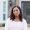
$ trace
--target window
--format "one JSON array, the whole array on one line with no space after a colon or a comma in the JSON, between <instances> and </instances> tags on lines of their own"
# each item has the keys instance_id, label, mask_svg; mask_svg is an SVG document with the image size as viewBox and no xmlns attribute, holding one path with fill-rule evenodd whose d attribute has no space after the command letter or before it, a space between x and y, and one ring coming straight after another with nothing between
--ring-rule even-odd
<instances>
[{"instance_id":1,"label":"window","mask_svg":"<svg viewBox=\"0 0 30 30\"><path fill-rule=\"evenodd\" d=\"M3 5L3 20L7 19L6 18L6 2L4 0Z\"/></svg>"},{"instance_id":2,"label":"window","mask_svg":"<svg viewBox=\"0 0 30 30\"><path fill-rule=\"evenodd\" d=\"M7 15L3 14L3 20L5 20L6 16Z\"/></svg>"},{"instance_id":3,"label":"window","mask_svg":"<svg viewBox=\"0 0 30 30\"><path fill-rule=\"evenodd\" d=\"M30 1L22 1L21 3L21 7L23 11L23 15L24 17L27 21L27 23L30 23Z\"/></svg>"}]
</instances>

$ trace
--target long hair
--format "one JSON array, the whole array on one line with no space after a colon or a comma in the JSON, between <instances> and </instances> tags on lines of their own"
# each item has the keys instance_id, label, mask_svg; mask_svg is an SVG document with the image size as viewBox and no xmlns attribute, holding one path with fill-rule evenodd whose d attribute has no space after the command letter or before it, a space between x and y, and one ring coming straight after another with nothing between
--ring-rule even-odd
<instances>
[{"instance_id":1,"label":"long hair","mask_svg":"<svg viewBox=\"0 0 30 30\"><path fill-rule=\"evenodd\" d=\"M15 15L13 13L13 9L16 7L18 8L20 12L19 16L19 20L22 21L22 15L21 8L19 6L14 6L11 11L10 19L14 21L15 17Z\"/></svg>"}]
</instances>

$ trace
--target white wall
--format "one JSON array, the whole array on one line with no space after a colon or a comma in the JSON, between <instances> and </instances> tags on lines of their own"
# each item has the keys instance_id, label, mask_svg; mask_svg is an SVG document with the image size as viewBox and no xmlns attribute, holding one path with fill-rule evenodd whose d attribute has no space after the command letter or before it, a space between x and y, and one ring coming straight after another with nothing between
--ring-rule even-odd
<instances>
[{"instance_id":1,"label":"white wall","mask_svg":"<svg viewBox=\"0 0 30 30\"><path fill-rule=\"evenodd\" d=\"M30 1L30 0L19 0L19 5L21 8L21 1Z\"/></svg>"},{"instance_id":2,"label":"white wall","mask_svg":"<svg viewBox=\"0 0 30 30\"><path fill-rule=\"evenodd\" d=\"M6 13L6 18L7 20L8 12L8 0L0 0L0 24L3 20L3 1L6 1L6 10L5 15Z\"/></svg>"},{"instance_id":3,"label":"white wall","mask_svg":"<svg viewBox=\"0 0 30 30\"><path fill-rule=\"evenodd\" d=\"M4 2L0 0L0 20L4 19L3 18L3 3L1 2Z\"/></svg>"}]
</instances>

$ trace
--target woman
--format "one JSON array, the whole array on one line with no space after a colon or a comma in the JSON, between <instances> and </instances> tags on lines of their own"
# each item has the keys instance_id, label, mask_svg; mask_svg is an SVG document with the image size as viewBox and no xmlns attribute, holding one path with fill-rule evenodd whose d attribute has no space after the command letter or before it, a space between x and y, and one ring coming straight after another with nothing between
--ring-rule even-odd
<instances>
[{"instance_id":1,"label":"woman","mask_svg":"<svg viewBox=\"0 0 30 30\"><path fill-rule=\"evenodd\" d=\"M7 19L5 26L5 30L27 30L27 23L25 19L21 17L23 16L22 15L21 8L18 6L14 6L12 9L10 17Z\"/></svg>"}]
</instances>

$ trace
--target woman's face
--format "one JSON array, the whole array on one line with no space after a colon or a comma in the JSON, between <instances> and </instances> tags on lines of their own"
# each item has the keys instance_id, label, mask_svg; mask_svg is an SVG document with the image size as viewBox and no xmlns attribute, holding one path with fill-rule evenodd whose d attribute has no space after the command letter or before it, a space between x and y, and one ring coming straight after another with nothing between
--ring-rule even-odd
<instances>
[{"instance_id":1,"label":"woman's face","mask_svg":"<svg viewBox=\"0 0 30 30\"><path fill-rule=\"evenodd\" d=\"M19 16L20 12L18 8L16 6L13 10L13 13L15 16Z\"/></svg>"}]
</instances>

